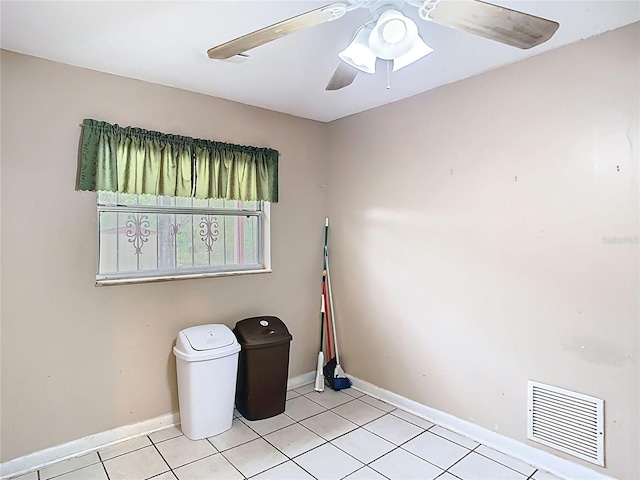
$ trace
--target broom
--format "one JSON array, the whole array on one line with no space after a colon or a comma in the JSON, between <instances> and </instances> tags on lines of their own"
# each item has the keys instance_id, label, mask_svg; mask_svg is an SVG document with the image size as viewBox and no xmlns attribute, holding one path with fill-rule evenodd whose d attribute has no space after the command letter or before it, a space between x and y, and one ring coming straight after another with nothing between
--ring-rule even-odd
<instances>
[{"instance_id":1,"label":"broom","mask_svg":"<svg viewBox=\"0 0 640 480\"><path fill-rule=\"evenodd\" d=\"M324 375L331 388L337 391L351 387L351 382L343 370L340 364L336 329L332 295L327 243L328 237L328 217L325 222L326 233L325 234L325 242L324 259L326 274L329 303L329 317L331 318L336 356L328 361L323 370Z\"/></svg>"}]
</instances>

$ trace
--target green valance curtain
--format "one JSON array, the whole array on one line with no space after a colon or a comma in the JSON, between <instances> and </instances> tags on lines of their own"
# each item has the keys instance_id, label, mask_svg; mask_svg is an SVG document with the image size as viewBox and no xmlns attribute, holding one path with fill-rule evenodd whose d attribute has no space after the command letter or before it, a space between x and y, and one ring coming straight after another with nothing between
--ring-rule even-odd
<instances>
[{"instance_id":1,"label":"green valance curtain","mask_svg":"<svg viewBox=\"0 0 640 480\"><path fill-rule=\"evenodd\" d=\"M79 190L95 191L100 190L128 193L205 198L223 198L233 200L263 200L273 202L278 202L278 151L271 149L237 145L167 134L130 127L125 128L96 120L86 119L83 123L80 160Z\"/></svg>"}]
</instances>

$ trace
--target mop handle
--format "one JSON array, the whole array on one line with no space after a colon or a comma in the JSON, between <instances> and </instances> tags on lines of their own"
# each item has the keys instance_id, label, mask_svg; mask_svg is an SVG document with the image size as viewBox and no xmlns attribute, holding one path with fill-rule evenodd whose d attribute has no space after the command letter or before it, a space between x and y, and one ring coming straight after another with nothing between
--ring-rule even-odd
<instances>
[{"instance_id":1,"label":"mop handle","mask_svg":"<svg viewBox=\"0 0 640 480\"><path fill-rule=\"evenodd\" d=\"M321 312L320 316L321 320L320 325L320 341L319 352L323 352L324 340L324 325L325 309L324 294L321 299Z\"/></svg>"},{"instance_id":2,"label":"mop handle","mask_svg":"<svg viewBox=\"0 0 640 480\"><path fill-rule=\"evenodd\" d=\"M334 344L336 356L336 361L339 366L340 363L339 358L337 337L336 332L333 303L331 287L330 274L328 254L328 248L325 251L325 262L327 275L327 285L329 293L329 304L330 316L332 323L333 330Z\"/></svg>"},{"instance_id":3,"label":"mop handle","mask_svg":"<svg viewBox=\"0 0 640 480\"><path fill-rule=\"evenodd\" d=\"M331 337L330 329L329 324L329 314L327 302L327 287L324 275L323 278L323 290L322 299L323 303L322 308L324 312L324 317L326 329L327 337L326 336L328 359L332 358Z\"/></svg>"},{"instance_id":4,"label":"mop handle","mask_svg":"<svg viewBox=\"0 0 640 480\"><path fill-rule=\"evenodd\" d=\"M323 259L323 293L322 297L323 303L323 307L325 311L326 331L327 336L326 340L327 344L327 348L328 358L332 358L331 343L331 336L329 323L330 313L328 308L327 299L327 288L326 277L327 273L326 266L328 242L328 230L329 220L327 216L325 219L324 236Z\"/></svg>"}]
</instances>

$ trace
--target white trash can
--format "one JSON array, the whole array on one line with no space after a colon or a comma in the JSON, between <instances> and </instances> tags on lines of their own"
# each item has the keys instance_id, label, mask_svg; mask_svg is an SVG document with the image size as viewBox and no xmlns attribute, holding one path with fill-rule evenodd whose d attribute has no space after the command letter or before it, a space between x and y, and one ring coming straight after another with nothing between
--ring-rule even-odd
<instances>
[{"instance_id":1,"label":"white trash can","mask_svg":"<svg viewBox=\"0 0 640 480\"><path fill-rule=\"evenodd\" d=\"M173 351L176 357L180 416L182 432L190 439L196 440L217 435L231 428L232 424L237 375L239 345L232 331L224 325L213 324L193 327L180 331Z\"/></svg>"}]
</instances>

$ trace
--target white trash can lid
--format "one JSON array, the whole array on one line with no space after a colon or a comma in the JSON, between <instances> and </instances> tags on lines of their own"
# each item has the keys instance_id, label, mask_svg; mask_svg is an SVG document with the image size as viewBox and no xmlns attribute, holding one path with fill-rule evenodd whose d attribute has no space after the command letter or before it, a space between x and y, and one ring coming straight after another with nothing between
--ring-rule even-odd
<instances>
[{"instance_id":1,"label":"white trash can lid","mask_svg":"<svg viewBox=\"0 0 640 480\"><path fill-rule=\"evenodd\" d=\"M212 324L192 327L180 331L174 349L174 354L180 358L189 361L199 361L222 357L238 352L240 347L233 332L226 326L221 324Z\"/></svg>"}]
</instances>

